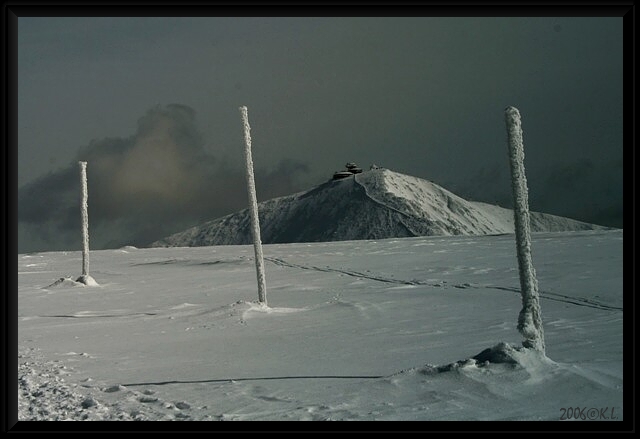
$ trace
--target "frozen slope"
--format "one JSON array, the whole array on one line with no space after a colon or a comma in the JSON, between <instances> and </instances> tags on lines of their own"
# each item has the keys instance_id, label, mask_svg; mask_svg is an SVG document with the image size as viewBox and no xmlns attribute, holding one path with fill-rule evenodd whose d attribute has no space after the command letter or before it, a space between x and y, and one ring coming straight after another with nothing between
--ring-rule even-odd
<instances>
[{"instance_id":1,"label":"frozen slope","mask_svg":"<svg viewBox=\"0 0 640 439\"><path fill-rule=\"evenodd\" d=\"M488 204L468 201L429 181L384 169L376 169L339 180L326 182L309 191L265 201L259 204L259 211L262 242L269 243L318 242L423 236L500 234L514 232L513 215L511 210ZM226 245L251 243L249 211L246 209L189 229L153 243L151 247ZM531 226L533 231L564 231L598 229L598 226L548 214L531 213Z\"/></svg>"}]
</instances>

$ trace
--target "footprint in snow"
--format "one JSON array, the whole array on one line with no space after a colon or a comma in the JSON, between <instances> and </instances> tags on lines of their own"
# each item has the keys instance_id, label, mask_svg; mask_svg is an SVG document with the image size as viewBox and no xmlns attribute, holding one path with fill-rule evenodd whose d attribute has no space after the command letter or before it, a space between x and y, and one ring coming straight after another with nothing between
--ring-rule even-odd
<instances>
[{"instance_id":1,"label":"footprint in snow","mask_svg":"<svg viewBox=\"0 0 640 439\"><path fill-rule=\"evenodd\" d=\"M127 389L124 386L120 385L115 385L104 389L103 391L106 393L111 393Z\"/></svg>"}]
</instances>

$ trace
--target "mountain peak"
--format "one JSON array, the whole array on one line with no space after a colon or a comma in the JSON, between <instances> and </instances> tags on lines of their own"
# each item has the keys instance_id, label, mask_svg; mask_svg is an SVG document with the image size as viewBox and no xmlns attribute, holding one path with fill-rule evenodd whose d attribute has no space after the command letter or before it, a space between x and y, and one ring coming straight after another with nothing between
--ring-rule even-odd
<instances>
[{"instance_id":1,"label":"mountain peak","mask_svg":"<svg viewBox=\"0 0 640 439\"><path fill-rule=\"evenodd\" d=\"M307 191L269 200L259 203L259 212L262 243L277 243L336 241L440 235L482 235L508 233L514 233L513 210L479 202L467 201L433 182L383 168L372 167L369 171L353 173L329 180ZM252 243L249 213L247 209L234 213L175 234L153 243L153 247L227 245ZM560 231L602 229L602 227L548 214L531 212L531 231Z\"/></svg>"}]
</instances>

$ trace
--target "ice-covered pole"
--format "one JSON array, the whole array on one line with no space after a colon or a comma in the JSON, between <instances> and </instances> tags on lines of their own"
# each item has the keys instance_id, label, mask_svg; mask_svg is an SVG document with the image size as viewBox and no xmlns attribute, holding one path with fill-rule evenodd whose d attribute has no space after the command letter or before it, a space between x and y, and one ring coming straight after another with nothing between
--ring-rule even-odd
<instances>
[{"instance_id":1,"label":"ice-covered pole","mask_svg":"<svg viewBox=\"0 0 640 439\"><path fill-rule=\"evenodd\" d=\"M514 211L515 233L522 300L523 306L518 318L518 330L524 337L523 346L545 353L544 335L539 300L538 285L534 268L532 263L531 250L530 218L528 202L528 191L524 165L524 152L520 113L517 108L509 106L505 111L505 118L507 129L512 188L514 204Z\"/></svg>"},{"instance_id":2,"label":"ice-covered pole","mask_svg":"<svg viewBox=\"0 0 640 439\"><path fill-rule=\"evenodd\" d=\"M82 276L89 276L89 246L88 223L88 196L87 175L86 170L87 162L79 161L81 180L82 199L81 204L82 234L83 243L82 260Z\"/></svg>"},{"instance_id":3,"label":"ice-covered pole","mask_svg":"<svg viewBox=\"0 0 640 439\"><path fill-rule=\"evenodd\" d=\"M82 235L83 242L82 259L82 275L76 280L88 286L98 286L97 282L89 275L89 245L88 222L88 199L87 176L86 170L87 162L83 161L79 161L81 184L81 194L82 192L81 209Z\"/></svg>"},{"instance_id":4,"label":"ice-covered pole","mask_svg":"<svg viewBox=\"0 0 640 439\"><path fill-rule=\"evenodd\" d=\"M248 119L248 111L246 105L239 108L241 113L244 127L246 170L246 175L248 192L250 207L250 211L255 257L258 287L258 297L260 303L267 304L266 295L266 286L263 255L260 232L260 228L255 183L251 150L251 144L250 127Z\"/></svg>"}]
</instances>

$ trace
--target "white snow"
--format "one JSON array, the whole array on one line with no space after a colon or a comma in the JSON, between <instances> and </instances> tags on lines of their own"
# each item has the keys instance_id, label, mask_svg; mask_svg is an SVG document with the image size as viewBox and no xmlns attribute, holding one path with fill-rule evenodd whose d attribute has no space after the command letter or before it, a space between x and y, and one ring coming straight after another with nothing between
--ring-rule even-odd
<instances>
[{"instance_id":1,"label":"white snow","mask_svg":"<svg viewBox=\"0 0 640 439\"><path fill-rule=\"evenodd\" d=\"M514 235L413 237L396 239L264 245L265 267L271 282L269 306L255 302L255 271L251 245L92 251L92 272L101 285L92 289L71 280L80 266L81 252L54 252L18 255L18 420L239 420L377 420L556 421L577 413L589 420L612 418L623 421L623 230L532 233L546 341L546 355L524 348L516 325L521 305Z\"/></svg>"}]
</instances>

